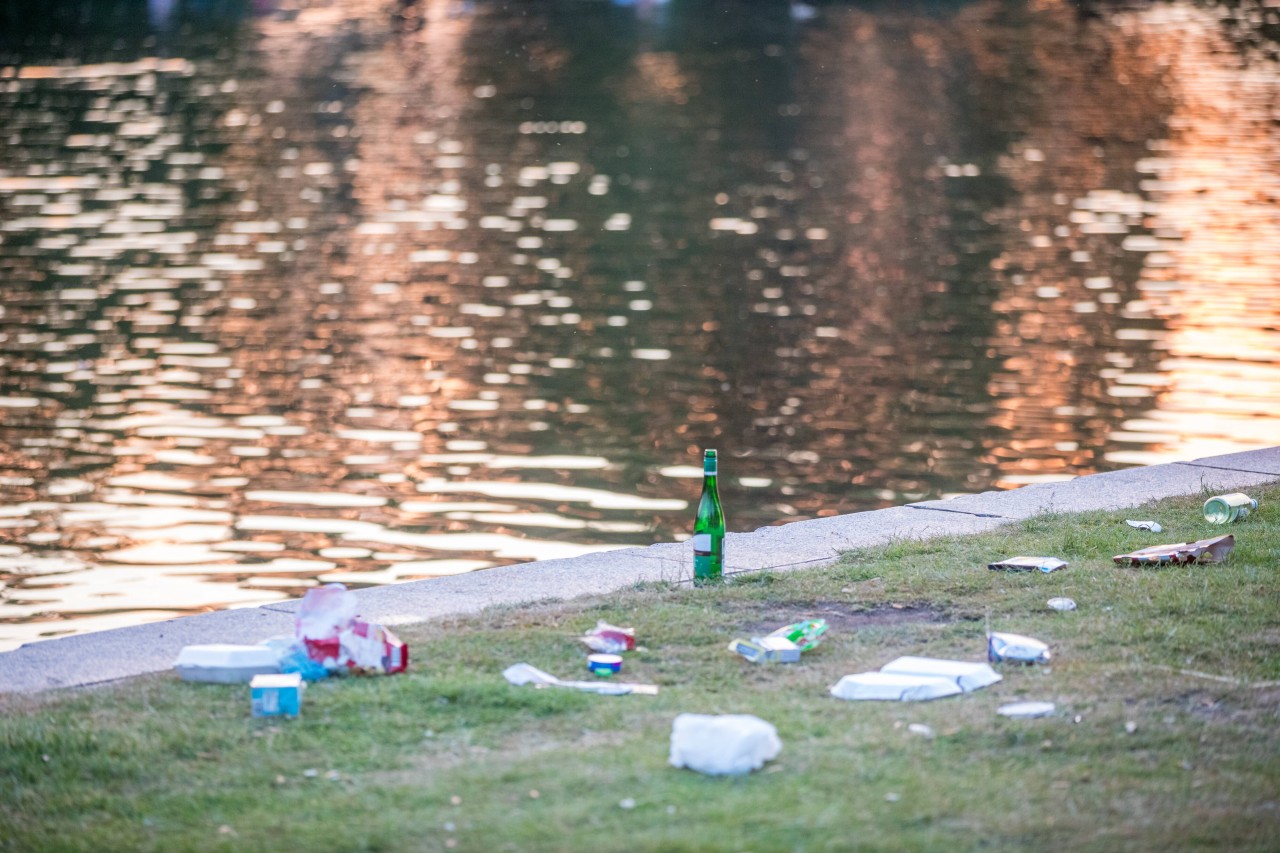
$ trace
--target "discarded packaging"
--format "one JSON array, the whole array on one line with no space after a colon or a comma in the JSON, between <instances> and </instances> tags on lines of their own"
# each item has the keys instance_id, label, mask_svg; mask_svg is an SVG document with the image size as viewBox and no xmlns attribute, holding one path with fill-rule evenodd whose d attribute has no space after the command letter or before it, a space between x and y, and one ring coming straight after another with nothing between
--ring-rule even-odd
<instances>
[{"instance_id":1,"label":"discarded packaging","mask_svg":"<svg viewBox=\"0 0 1280 853\"><path fill-rule=\"evenodd\" d=\"M350 670L363 674L391 674L405 671L408 664L408 646L385 626L360 620L354 620L348 629L341 634L339 640L340 655Z\"/></svg>"},{"instance_id":2,"label":"discarded packaging","mask_svg":"<svg viewBox=\"0 0 1280 853\"><path fill-rule=\"evenodd\" d=\"M1145 530L1152 532L1159 533L1163 531L1163 527L1157 522L1153 520L1126 520L1126 524L1136 529Z\"/></svg>"},{"instance_id":3,"label":"discarded packaging","mask_svg":"<svg viewBox=\"0 0 1280 853\"><path fill-rule=\"evenodd\" d=\"M749 640L741 638L734 639L727 648L754 663L770 662L791 663L799 661L801 653L817 646L828 629L827 621L818 619L794 623L777 629L763 637L753 637Z\"/></svg>"},{"instance_id":4,"label":"discarded packaging","mask_svg":"<svg viewBox=\"0 0 1280 853\"><path fill-rule=\"evenodd\" d=\"M392 632L384 626L355 618L357 598L341 584L334 583L308 590L302 600L295 624L295 636L303 643L308 657L321 665L330 673L349 672L365 674L390 674L404 671L408 665L408 647Z\"/></svg>"},{"instance_id":5,"label":"discarded packaging","mask_svg":"<svg viewBox=\"0 0 1280 853\"><path fill-rule=\"evenodd\" d=\"M256 675L276 673L280 672L276 650L264 645L205 644L182 647L174 667L180 678L190 681L220 683L247 683Z\"/></svg>"},{"instance_id":6,"label":"discarded packaging","mask_svg":"<svg viewBox=\"0 0 1280 853\"><path fill-rule=\"evenodd\" d=\"M948 678L965 692L971 692L1001 681L1003 677L994 671L986 662L970 662L911 656L903 656L880 668L881 673Z\"/></svg>"},{"instance_id":7,"label":"discarded packaging","mask_svg":"<svg viewBox=\"0 0 1280 853\"><path fill-rule=\"evenodd\" d=\"M1017 556L988 564L989 570L1005 571L1026 572L1038 570L1043 573L1049 573L1067 566L1067 562L1058 558L1042 556Z\"/></svg>"},{"instance_id":8,"label":"discarded packaging","mask_svg":"<svg viewBox=\"0 0 1280 853\"><path fill-rule=\"evenodd\" d=\"M988 658L992 662L1047 663L1051 657L1049 647L1042 641L1022 635L991 632L988 636Z\"/></svg>"},{"instance_id":9,"label":"discarded packaging","mask_svg":"<svg viewBox=\"0 0 1280 853\"><path fill-rule=\"evenodd\" d=\"M1203 515L1206 520L1215 524L1224 524L1242 520L1258 507L1258 501L1243 493L1232 493L1212 497L1207 500L1203 507Z\"/></svg>"},{"instance_id":10,"label":"discarded packaging","mask_svg":"<svg viewBox=\"0 0 1280 853\"><path fill-rule=\"evenodd\" d=\"M1006 704L997 708L997 714L1013 718L1032 718L1046 716L1054 712L1055 706L1053 702L1027 701Z\"/></svg>"},{"instance_id":11,"label":"discarded packaging","mask_svg":"<svg viewBox=\"0 0 1280 853\"><path fill-rule=\"evenodd\" d=\"M1047 605L1052 609L1061 612L1073 611L1077 608L1077 604L1073 599L1066 597L1056 597L1048 600Z\"/></svg>"},{"instance_id":12,"label":"discarded packaging","mask_svg":"<svg viewBox=\"0 0 1280 853\"><path fill-rule=\"evenodd\" d=\"M1234 548L1234 537L1229 534L1193 542L1153 546L1113 557L1115 563L1123 565L1150 565L1204 563L1215 563L1224 561Z\"/></svg>"},{"instance_id":13,"label":"discarded packaging","mask_svg":"<svg viewBox=\"0 0 1280 853\"><path fill-rule=\"evenodd\" d=\"M675 718L672 729L669 762L673 767L690 769L707 775L739 775L757 770L780 753L782 745L774 726L753 715L706 715L684 713Z\"/></svg>"},{"instance_id":14,"label":"discarded packaging","mask_svg":"<svg viewBox=\"0 0 1280 853\"><path fill-rule=\"evenodd\" d=\"M581 640L596 653L620 654L626 651L634 650L636 644L635 639L634 629L615 626L600 620L596 627L583 636Z\"/></svg>"},{"instance_id":15,"label":"discarded packaging","mask_svg":"<svg viewBox=\"0 0 1280 853\"><path fill-rule=\"evenodd\" d=\"M299 716L302 693L304 686L302 676L297 673L256 675L250 683L251 697L251 709L253 717L280 716Z\"/></svg>"},{"instance_id":16,"label":"discarded packaging","mask_svg":"<svg viewBox=\"0 0 1280 853\"><path fill-rule=\"evenodd\" d=\"M302 638L320 640L337 637L356 616L357 604L356 597L341 583L332 583L319 587L308 589L302 598L295 621L295 634Z\"/></svg>"},{"instance_id":17,"label":"discarded packaging","mask_svg":"<svg viewBox=\"0 0 1280 853\"><path fill-rule=\"evenodd\" d=\"M890 662L877 671L844 676L829 692L840 699L855 700L923 701L977 690L1000 681L1002 677L987 664L912 656L904 656Z\"/></svg>"},{"instance_id":18,"label":"discarded packaging","mask_svg":"<svg viewBox=\"0 0 1280 853\"><path fill-rule=\"evenodd\" d=\"M263 644L271 649L276 654L280 673L300 673L304 680L311 681L320 680L329 677L329 671L319 662L311 659L305 643L296 636L281 635L267 639Z\"/></svg>"},{"instance_id":19,"label":"discarded packaging","mask_svg":"<svg viewBox=\"0 0 1280 853\"><path fill-rule=\"evenodd\" d=\"M594 674L600 677L608 677L620 671L622 664L622 656L615 654L592 654L587 657L587 667Z\"/></svg>"},{"instance_id":20,"label":"discarded packaging","mask_svg":"<svg viewBox=\"0 0 1280 853\"><path fill-rule=\"evenodd\" d=\"M739 654L753 663L771 662L784 663L791 663L799 661L801 652L795 643L784 637L770 636L748 640L738 638L729 643L729 650Z\"/></svg>"},{"instance_id":21,"label":"discarded packaging","mask_svg":"<svg viewBox=\"0 0 1280 853\"><path fill-rule=\"evenodd\" d=\"M801 652L810 650L819 644L828 629L826 621L821 619L803 621L782 627L770 633L769 637L784 638L793 643Z\"/></svg>"},{"instance_id":22,"label":"discarded packaging","mask_svg":"<svg viewBox=\"0 0 1280 853\"><path fill-rule=\"evenodd\" d=\"M509 683L519 686L530 684L540 688L551 687L571 689L606 695L655 695L659 692L657 685L641 684L607 681L568 681L562 680L526 663L517 663L504 670L503 676Z\"/></svg>"},{"instance_id":23,"label":"discarded packaging","mask_svg":"<svg viewBox=\"0 0 1280 853\"><path fill-rule=\"evenodd\" d=\"M866 672L842 677L830 690L831 695L841 699L854 700L923 701L959 694L963 692L955 680L944 677L876 672Z\"/></svg>"}]
</instances>

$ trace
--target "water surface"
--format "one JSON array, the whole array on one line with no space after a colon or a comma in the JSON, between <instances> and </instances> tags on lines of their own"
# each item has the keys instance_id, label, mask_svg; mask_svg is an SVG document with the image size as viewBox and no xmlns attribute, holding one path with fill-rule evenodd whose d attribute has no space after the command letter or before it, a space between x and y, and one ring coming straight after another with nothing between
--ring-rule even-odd
<instances>
[{"instance_id":1,"label":"water surface","mask_svg":"<svg viewBox=\"0 0 1280 853\"><path fill-rule=\"evenodd\" d=\"M294 597L315 583L381 584L686 537L697 495L701 448L720 449L724 503L733 530L1275 444L1280 420L1280 72L1271 11L1162 2L1083 14L1069 2L830 3L799 19L783 3L407 2L136 3L85 21L75 9L0 29L0 482L0 649L35 639Z\"/></svg>"}]
</instances>

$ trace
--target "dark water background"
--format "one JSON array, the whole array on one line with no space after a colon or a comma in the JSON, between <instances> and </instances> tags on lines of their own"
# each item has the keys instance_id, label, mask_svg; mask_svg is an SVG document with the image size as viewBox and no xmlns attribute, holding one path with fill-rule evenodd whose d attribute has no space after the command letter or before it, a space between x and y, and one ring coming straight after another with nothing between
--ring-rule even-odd
<instances>
[{"instance_id":1,"label":"dark water background","mask_svg":"<svg viewBox=\"0 0 1280 853\"><path fill-rule=\"evenodd\" d=\"M296 596L313 583L379 584L687 536L703 446L721 450L723 499L732 530L1280 443L1280 60L1280 11L1256 3L852 2L793 8L781 2L286 0L247 2L3 3L0 53L0 645Z\"/></svg>"}]
</instances>

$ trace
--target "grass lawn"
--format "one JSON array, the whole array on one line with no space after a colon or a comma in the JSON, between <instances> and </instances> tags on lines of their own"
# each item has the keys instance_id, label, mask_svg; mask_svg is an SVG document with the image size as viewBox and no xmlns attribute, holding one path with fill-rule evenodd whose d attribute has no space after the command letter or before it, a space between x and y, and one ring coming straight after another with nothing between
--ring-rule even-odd
<instances>
[{"instance_id":1,"label":"grass lawn","mask_svg":"<svg viewBox=\"0 0 1280 853\"><path fill-rule=\"evenodd\" d=\"M605 597L514 609L404 629L414 662L404 676L326 680L309 686L297 720L251 718L248 686L186 684L168 672L96 689L0 697L0 850L505 851L1134 850L1280 851L1280 487L1255 490L1261 511L1226 529L1200 519L1201 497L1167 501L1129 511L1041 517L981 536L895 544L818 570L753 574L712 589L649 585ZM845 702L827 692L842 675L875 669L903 654L983 661L987 622L993 629L1038 637L1055 655L1048 666L996 665L1004 680L978 692L921 703ZM784 746L779 758L747 777L709 777L667 765L672 720L679 712L756 714L776 726ZM565 678L590 678L578 636L601 619L635 627L641 648L627 656L621 678L660 685L660 695L611 697L507 685L500 672L520 660ZM730 639L813 616L827 619L832 630L798 665L753 665L726 651ZM1224 564L1145 568L1116 566L1111 556L1149 545L1198 539L1226 532L1236 535L1236 550ZM1058 556L1071 564L1051 575L990 572L988 561L1022 554ZM997 706L1022 699L1055 702L1053 716L1017 720L996 715ZM1124 525L1125 518L1159 519L1166 531L1157 535ZM1061 614L1045 606L1056 595L1073 597L1079 609Z\"/></svg>"}]
</instances>

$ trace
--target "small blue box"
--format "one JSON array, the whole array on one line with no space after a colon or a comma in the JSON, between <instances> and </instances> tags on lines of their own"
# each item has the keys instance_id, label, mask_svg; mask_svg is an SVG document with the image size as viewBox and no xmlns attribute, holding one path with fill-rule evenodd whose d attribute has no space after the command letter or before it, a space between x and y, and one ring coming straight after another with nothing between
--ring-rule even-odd
<instances>
[{"instance_id":1,"label":"small blue box","mask_svg":"<svg viewBox=\"0 0 1280 853\"><path fill-rule=\"evenodd\" d=\"M289 673L285 674L261 674L254 676L250 683L252 715L256 717L279 716L288 716L295 717L299 715L304 684L300 673Z\"/></svg>"}]
</instances>

